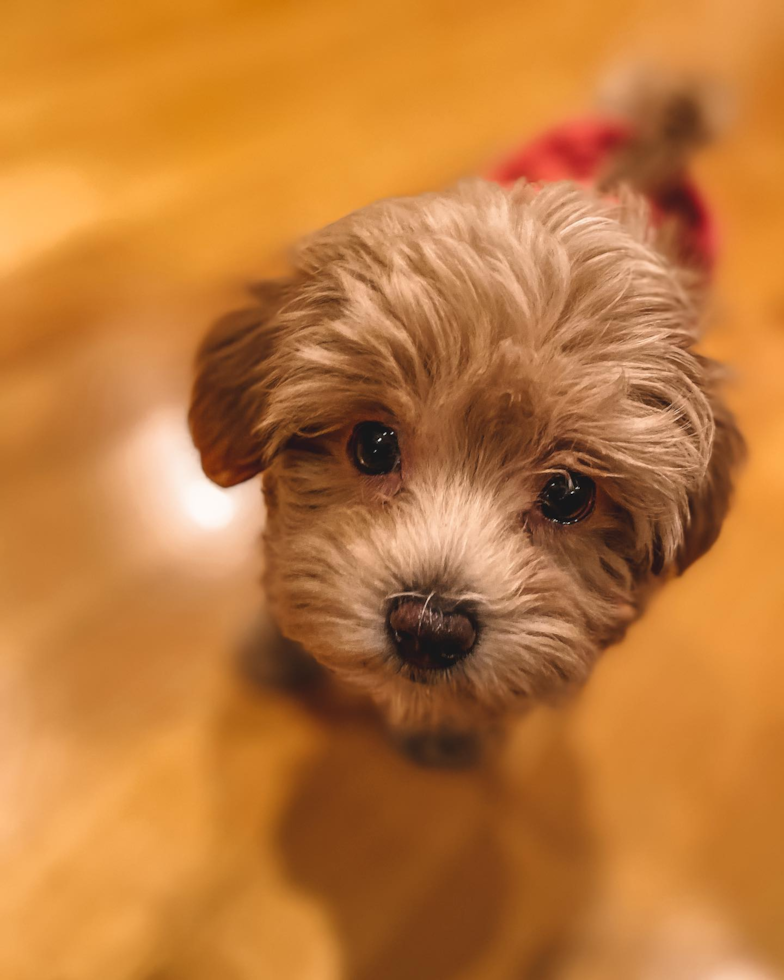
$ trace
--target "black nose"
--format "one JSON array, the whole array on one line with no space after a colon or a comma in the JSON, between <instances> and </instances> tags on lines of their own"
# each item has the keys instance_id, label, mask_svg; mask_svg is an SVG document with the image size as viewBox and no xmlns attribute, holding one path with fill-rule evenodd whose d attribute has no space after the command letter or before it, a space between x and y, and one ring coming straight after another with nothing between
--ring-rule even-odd
<instances>
[{"instance_id":1,"label":"black nose","mask_svg":"<svg viewBox=\"0 0 784 980\"><path fill-rule=\"evenodd\" d=\"M443 670L458 662L468 655L475 644L477 632L475 623L464 610L452 608L435 597L428 598L407 597L395 601L391 607L388 620L389 629L399 656L406 662L422 669Z\"/></svg>"}]
</instances>

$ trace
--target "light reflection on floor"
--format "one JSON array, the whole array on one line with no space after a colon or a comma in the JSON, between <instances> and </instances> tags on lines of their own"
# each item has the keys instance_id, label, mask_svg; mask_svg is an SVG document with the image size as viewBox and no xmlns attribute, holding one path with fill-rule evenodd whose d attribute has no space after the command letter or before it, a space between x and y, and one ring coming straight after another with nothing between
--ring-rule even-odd
<instances>
[{"instance_id":1,"label":"light reflection on floor","mask_svg":"<svg viewBox=\"0 0 784 980\"><path fill-rule=\"evenodd\" d=\"M263 519L260 489L256 483L249 483L227 490L214 486L202 472L198 455L191 442L182 405L174 404L156 409L141 421L109 456L104 471L116 512L115 530L123 536L124 546L157 550L162 557L185 560L209 554L209 562L193 562L193 573L211 575L246 562L257 550L257 542Z\"/></svg>"}]
</instances>

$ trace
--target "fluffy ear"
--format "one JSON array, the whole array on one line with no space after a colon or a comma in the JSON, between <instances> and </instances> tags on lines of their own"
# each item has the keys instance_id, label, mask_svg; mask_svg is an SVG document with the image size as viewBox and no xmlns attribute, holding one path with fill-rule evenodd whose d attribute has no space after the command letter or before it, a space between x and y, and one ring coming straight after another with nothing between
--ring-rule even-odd
<instances>
[{"instance_id":1,"label":"fluffy ear","mask_svg":"<svg viewBox=\"0 0 784 980\"><path fill-rule=\"evenodd\" d=\"M714 404L715 433L711 457L703 485L690 497L689 508L690 521L685 533L684 541L676 557L676 566L679 574L709 550L718 538L732 495L735 472L745 456L745 443L732 414L722 403Z\"/></svg>"},{"instance_id":2,"label":"fluffy ear","mask_svg":"<svg viewBox=\"0 0 784 980\"><path fill-rule=\"evenodd\" d=\"M229 487L249 479L263 470L268 463L269 446L258 434L258 427L263 418L267 396L267 367L279 340L280 327L276 325L276 315L286 296L290 282L273 281L254 288L254 294L258 301L255 306L229 314L218 321L210 330L199 348L196 359L196 376L192 392L189 421L192 438L201 455L202 466L206 475L220 486Z\"/></svg>"}]
</instances>

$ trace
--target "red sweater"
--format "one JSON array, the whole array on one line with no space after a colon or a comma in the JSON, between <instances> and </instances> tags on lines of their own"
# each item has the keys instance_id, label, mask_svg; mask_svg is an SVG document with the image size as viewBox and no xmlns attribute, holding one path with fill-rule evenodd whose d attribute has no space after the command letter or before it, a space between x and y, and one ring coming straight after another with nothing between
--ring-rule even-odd
<instances>
[{"instance_id":1,"label":"red sweater","mask_svg":"<svg viewBox=\"0 0 784 980\"><path fill-rule=\"evenodd\" d=\"M633 137L633 129L627 122L589 118L562 124L521 147L489 172L488 177L506 185L523 178L533 183L569 180L590 184L602 173L613 154ZM682 237L682 255L686 261L708 271L714 266L717 249L717 238L713 220L702 196L686 174L672 189L649 197L653 222L659 224L671 216L677 216Z\"/></svg>"}]
</instances>

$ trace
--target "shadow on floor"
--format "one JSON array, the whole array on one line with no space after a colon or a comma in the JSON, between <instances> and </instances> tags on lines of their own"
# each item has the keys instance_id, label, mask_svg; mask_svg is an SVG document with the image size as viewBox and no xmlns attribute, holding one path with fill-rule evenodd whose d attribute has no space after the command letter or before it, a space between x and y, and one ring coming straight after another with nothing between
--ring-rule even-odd
<instances>
[{"instance_id":1,"label":"shadow on floor","mask_svg":"<svg viewBox=\"0 0 784 980\"><path fill-rule=\"evenodd\" d=\"M328 693L308 700L308 708L323 728L323 748L301 769L278 827L279 853L288 879L322 903L336 930L347 980L433 980L550 977L592 891L592 850L584 821L580 775L568 747L565 716L550 715L525 722L498 758L471 772L422 771L395 752L375 715L362 707L337 713Z\"/></svg>"}]
</instances>

